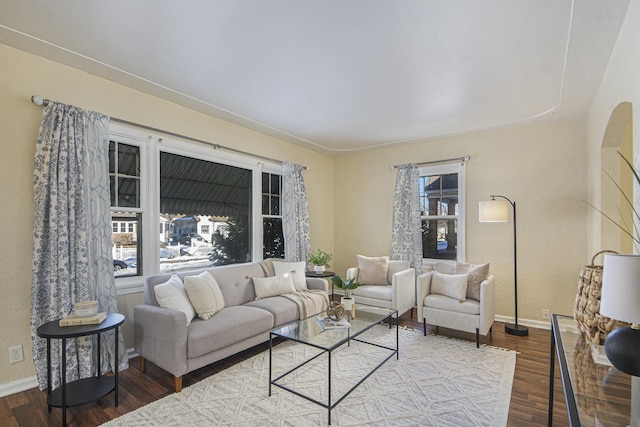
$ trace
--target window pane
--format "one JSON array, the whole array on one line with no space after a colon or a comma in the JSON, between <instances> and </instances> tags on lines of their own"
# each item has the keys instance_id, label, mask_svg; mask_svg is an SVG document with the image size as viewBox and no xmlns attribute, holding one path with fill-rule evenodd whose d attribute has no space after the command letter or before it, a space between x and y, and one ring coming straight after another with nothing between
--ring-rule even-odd
<instances>
[{"instance_id":1,"label":"window pane","mask_svg":"<svg viewBox=\"0 0 640 427\"><path fill-rule=\"evenodd\" d=\"M281 175L271 174L271 194L276 195L280 195L280 185Z\"/></svg>"},{"instance_id":2,"label":"window pane","mask_svg":"<svg viewBox=\"0 0 640 427\"><path fill-rule=\"evenodd\" d=\"M458 173L441 175L426 176L420 177L421 191L421 211L422 216L432 216L453 215L457 214L458 198Z\"/></svg>"},{"instance_id":3,"label":"window pane","mask_svg":"<svg viewBox=\"0 0 640 427\"><path fill-rule=\"evenodd\" d=\"M453 260L457 260L457 220L453 219L446 220L422 220L423 251L423 258L427 258Z\"/></svg>"},{"instance_id":4,"label":"window pane","mask_svg":"<svg viewBox=\"0 0 640 427\"><path fill-rule=\"evenodd\" d=\"M139 147L126 144L119 143L117 144L118 154L118 175L139 176L140 152Z\"/></svg>"},{"instance_id":5,"label":"window pane","mask_svg":"<svg viewBox=\"0 0 640 427\"><path fill-rule=\"evenodd\" d=\"M116 144L114 141L110 141L109 144L109 172L110 174L114 174L116 169L115 154L116 148Z\"/></svg>"},{"instance_id":6,"label":"window pane","mask_svg":"<svg viewBox=\"0 0 640 427\"><path fill-rule=\"evenodd\" d=\"M273 215L280 215L280 197L278 196L272 196L271 199L271 210L270 214Z\"/></svg>"},{"instance_id":7,"label":"window pane","mask_svg":"<svg viewBox=\"0 0 640 427\"><path fill-rule=\"evenodd\" d=\"M270 213L270 196L267 194L263 194L262 199L262 214L265 215L269 215Z\"/></svg>"},{"instance_id":8,"label":"window pane","mask_svg":"<svg viewBox=\"0 0 640 427\"><path fill-rule=\"evenodd\" d=\"M140 185L140 180L137 178L118 178L118 185L117 189L118 193L118 200L117 207L140 207L139 203Z\"/></svg>"},{"instance_id":9,"label":"window pane","mask_svg":"<svg viewBox=\"0 0 640 427\"><path fill-rule=\"evenodd\" d=\"M268 194L270 192L269 183L270 178L269 177L270 174L262 172L262 193Z\"/></svg>"},{"instance_id":10,"label":"window pane","mask_svg":"<svg viewBox=\"0 0 640 427\"><path fill-rule=\"evenodd\" d=\"M282 227L282 218L264 218L263 223L263 259L274 258L284 258L284 243Z\"/></svg>"},{"instance_id":11,"label":"window pane","mask_svg":"<svg viewBox=\"0 0 640 427\"><path fill-rule=\"evenodd\" d=\"M111 212L113 228L112 239L112 252L115 277L142 275L142 264L139 262L141 253L141 239L135 230L140 230L141 214L122 212Z\"/></svg>"},{"instance_id":12,"label":"window pane","mask_svg":"<svg viewBox=\"0 0 640 427\"><path fill-rule=\"evenodd\" d=\"M250 223L252 184L252 174L250 170L163 152L160 155L160 207L161 217L169 221L169 231L165 243L167 251L172 251L173 258L160 257L160 271L164 272L216 265L232 264L251 261Z\"/></svg>"}]
</instances>

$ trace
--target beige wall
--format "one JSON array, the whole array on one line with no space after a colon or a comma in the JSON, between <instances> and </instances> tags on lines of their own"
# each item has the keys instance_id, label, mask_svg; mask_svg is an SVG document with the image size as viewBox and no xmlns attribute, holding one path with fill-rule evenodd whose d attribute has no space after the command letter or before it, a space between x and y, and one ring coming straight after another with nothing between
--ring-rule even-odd
<instances>
[{"instance_id":1,"label":"beige wall","mask_svg":"<svg viewBox=\"0 0 640 427\"><path fill-rule=\"evenodd\" d=\"M571 313L580 269L586 261L586 216L585 125L583 118L485 132L336 158L335 215L335 253L337 273L344 274L347 267L354 265L357 254L372 255L389 254L392 218L392 204L396 173L389 165L450 158L471 155L466 170L466 232L466 261L476 263L489 262L497 283L496 310L499 315L513 316L513 223L491 224L478 222L478 202L493 194L503 195L516 202L518 214L518 273L519 315L521 319L541 320L541 309L548 309L553 313Z\"/></svg>"},{"instance_id":2,"label":"beige wall","mask_svg":"<svg viewBox=\"0 0 640 427\"><path fill-rule=\"evenodd\" d=\"M329 157L193 111L74 69L5 46L0 44L0 153L0 186L3 203L0 209L2 244L0 248L0 269L2 273L0 307L0 385L35 376L32 360L29 321L30 308L33 212L32 203L33 158L42 109L31 103L30 97L35 94L130 121L155 127L270 157L306 165L305 180L309 194L315 194L309 201L312 246L333 251L333 159ZM134 305L142 301L141 294L119 297L120 310L128 316L124 329L127 347L132 346L131 333L131 315ZM11 366L8 362L8 347L23 345L26 361Z\"/></svg>"},{"instance_id":3,"label":"beige wall","mask_svg":"<svg viewBox=\"0 0 640 427\"><path fill-rule=\"evenodd\" d=\"M631 138L633 142L634 163L638 168L640 153L639 134L640 110L637 106L640 102L640 54L638 50L640 43L640 3L631 1L613 53L590 110L587 121L588 151L587 167L588 171L588 198L594 205L600 206L602 193L608 190L603 186L600 171L603 166L601 162L602 146L607 147L618 144L617 139L624 138L626 131L631 131ZM603 235L612 228L601 224L601 215L591 210L588 219L588 251L594 253L602 249L616 249L609 246L613 240L607 235ZM631 103L631 124L620 120L620 112L628 109L616 107L625 107L624 103ZM638 190L637 185L634 192L636 211L638 208ZM610 141L613 134L615 141Z\"/></svg>"}]
</instances>

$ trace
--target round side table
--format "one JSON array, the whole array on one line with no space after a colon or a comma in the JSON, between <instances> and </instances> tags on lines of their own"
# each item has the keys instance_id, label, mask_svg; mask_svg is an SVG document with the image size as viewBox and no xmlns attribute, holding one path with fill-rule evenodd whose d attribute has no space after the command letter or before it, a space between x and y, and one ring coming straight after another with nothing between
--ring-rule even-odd
<instances>
[{"instance_id":1,"label":"round side table","mask_svg":"<svg viewBox=\"0 0 640 427\"><path fill-rule=\"evenodd\" d=\"M335 272L331 271L326 271L326 270L322 272L308 271L305 272L305 276L309 278L330 278L334 276L335 276ZM332 281L330 279L331 283L331 300L333 300L334 294L334 286Z\"/></svg>"}]
</instances>

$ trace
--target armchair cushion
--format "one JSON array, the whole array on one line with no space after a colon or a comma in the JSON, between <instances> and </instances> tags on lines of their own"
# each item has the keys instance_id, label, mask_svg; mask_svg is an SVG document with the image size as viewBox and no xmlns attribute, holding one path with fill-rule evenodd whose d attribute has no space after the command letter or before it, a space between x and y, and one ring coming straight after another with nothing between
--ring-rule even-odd
<instances>
[{"instance_id":1,"label":"armchair cushion","mask_svg":"<svg viewBox=\"0 0 640 427\"><path fill-rule=\"evenodd\" d=\"M449 274L443 274L436 271L432 275L431 291L432 293L446 296L462 302L466 300L467 292L467 284L469 276L468 274L453 275Z\"/></svg>"},{"instance_id":2,"label":"armchair cushion","mask_svg":"<svg viewBox=\"0 0 640 427\"><path fill-rule=\"evenodd\" d=\"M389 285L387 278L389 260L389 256L377 257L368 257L360 255L357 255L358 271L357 281L362 285Z\"/></svg>"},{"instance_id":3,"label":"armchair cushion","mask_svg":"<svg viewBox=\"0 0 640 427\"><path fill-rule=\"evenodd\" d=\"M475 300L467 299L466 301L462 302L457 299L438 294L429 294L424 301L424 306L427 310L431 308L436 309L459 313L463 313L473 315L480 315L480 302Z\"/></svg>"},{"instance_id":4,"label":"armchair cushion","mask_svg":"<svg viewBox=\"0 0 640 427\"><path fill-rule=\"evenodd\" d=\"M465 273L468 274L467 292L466 297L476 300L480 300L480 291L481 283L489 276L489 264L487 263L481 265L477 265L462 263L457 263L456 268L456 274L461 274Z\"/></svg>"}]
</instances>

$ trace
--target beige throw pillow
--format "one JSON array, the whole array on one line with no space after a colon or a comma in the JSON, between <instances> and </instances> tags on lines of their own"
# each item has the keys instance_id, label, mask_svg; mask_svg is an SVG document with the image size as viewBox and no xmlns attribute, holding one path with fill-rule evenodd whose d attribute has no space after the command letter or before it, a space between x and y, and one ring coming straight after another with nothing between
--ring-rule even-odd
<instances>
[{"instance_id":1,"label":"beige throw pillow","mask_svg":"<svg viewBox=\"0 0 640 427\"><path fill-rule=\"evenodd\" d=\"M198 315L202 320L207 320L217 312L224 308L224 298L220 288L216 280L208 271L206 271L196 276L186 276L184 279L186 291L190 302Z\"/></svg>"},{"instance_id":2,"label":"beige throw pillow","mask_svg":"<svg viewBox=\"0 0 640 427\"><path fill-rule=\"evenodd\" d=\"M299 291L307 289L306 278L305 273L306 265L304 261L296 262L289 262L279 261L273 260L273 265L276 276L283 276L288 274L291 275L292 281L295 288Z\"/></svg>"},{"instance_id":3,"label":"beige throw pillow","mask_svg":"<svg viewBox=\"0 0 640 427\"><path fill-rule=\"evenodd\" d=\"M481 283L489 276L489 262L481 265L477 265L461 263L457 263L456 274L468 274L467 295L468 298L480 301L480 293Z\"/></svg>"},{"instance_id":4,"label":"beige throw pillow","mask_svg":"<svg viewBox=\"0 0 640 427\"><path fill-rule=\"evenodd\" d=\"M436 271L432 272L431 287L431 293L434 293L457 299L458 301L462 302L466 300L468 274L463 274L459 275L443 274Z\"/></svg>"},{"instance_id":5,"label":"beige throw pillow","mask_svg":"<svg viewBox=\"0 0 640 427\"><path fill-rule=\"evenodd\" d=\"M181 279L177 275L173 274L167 282L155 286L154 289L158 302L161 307L180 311L184 313L186 317L186 327L190 324L192 320L195 316L195 312L190 302L183 283Z\"/></svg>"},{"instance_id":6,"label":"beige throw pillow","mask_svg":"<svg viewBox=\"0 0 640 427\"><path fill-rule=\"evenodd\" d=\"M253 281L256 295L256 299L260 299L284 294L295 293L296 290L293 284L291 276L271 276L273 277L259 278L253 278Z\"/></svg>"},{"instance_id":7,"label":"beige throw pillow","mask_svg":"<svg viewBox=\"0 0 640 427\"><path fill-rule=\"evenodd\" d=\"M379 257L368 257L360 255L357 255L358 267L358 275L357 280L360 285L387 285L389 284L387 279L389 256Z\"/></svg>"}]
</instances>

